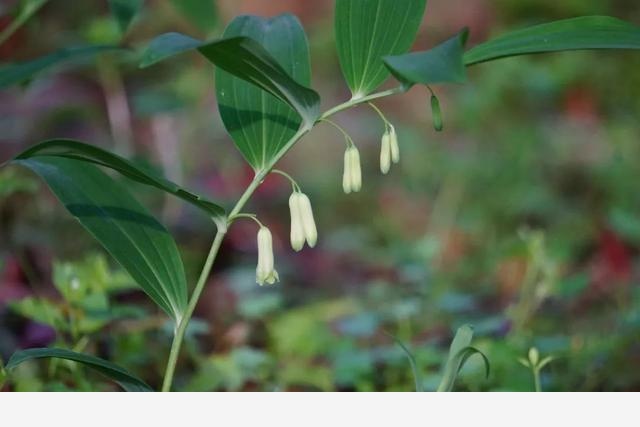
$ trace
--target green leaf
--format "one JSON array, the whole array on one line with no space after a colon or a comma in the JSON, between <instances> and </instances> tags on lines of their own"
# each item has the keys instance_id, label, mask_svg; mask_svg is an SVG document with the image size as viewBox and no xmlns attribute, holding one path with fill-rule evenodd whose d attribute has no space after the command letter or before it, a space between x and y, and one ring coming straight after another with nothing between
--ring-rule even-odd
<instances>
[{"instance_id":1,"label":"green leaf","mask_svg":"<svg viewBox=\"0 0 640 427\"><path fill-rule=\"evenodd\" d=\"M508 33L499 37L476 46L464 54L465 65L472 65L492 60L519 55L572 50L595 49L640 49L640 27L612 17L604 16L586 16L551 22Z\"/></svg>"},{"instance_id":2,"label":"green leaf","mask_svg":"<svg viewBox=\"0 0 640 427\"><path fill-rule=\"evenodd\" d=\"M449 355L444 368L443 377L437 390L440 392L448 392L452 391L458 374L469 357L475 354L481 355L485 363L486 375L489 376L489 362L485 355L477 349L470 345L473 338L473 327L470 325L463 325L458 329L450 347Z\"/></svg>"},{"instance_id":3,"label":"green leaf","mask_svg":"<svg viewBox=\"0 0 640 427\"><path fill-rule=\"evenodd\" d=\"M120 30L121 34L125 34L133 21L143 7L143 0L108 0L111 12L117 23Z\"/></svg>"},{"instance_id":4,"label":"green leaf","mask_svg":"<svg viewBox=\"0 0 640 427\"><path fill-rule=\"evenodd\" d=\"M281 64L270 54L273 50L266 49L259 42L248 37L231 37L208 42L203 42L178 33L169 33L159 36L152 40L147 49L143 54L140 66L145 67L181 53L196 49L208 60L220 69L265 91L286 103L300 115L308 126L319 116L319 107L320 99L318 94L304 85L308 85L310 80L303 71L308 70L308 58L301 58L299 54L301 48L297 30L290 26L287 29L293 31L296 38L288 39L286 34L281 34L288 44L279 45L279 49L284 52L289 52L285 47L295 53L297 62L293 64ZM256 22L262 18L255 17L240 17L233 21L231 26L243 19ZM272 20L277 23L284 18L277 17ZM288 66L286 70L283 66Z\"/></svg>"},{"instance_id":5,"label":"green leaf","mask_svg":"<svg viewBox=\"0 0 640 427\"><path fill-rule=\"evenodd\" d=\"M216 28L218 21L218 13L215 0L171 0L174 7L177 10L195 26L200 30L204 32L209 32Z\"/></svg>"},{"instance_id":6,"label":"green leaf","mask_svg":"<svg viewBox=\"0 0 640 427\"><path fill-rule=\"evenodd\" d=\"M165 228L141 205L129 193L126 188L112 179L91 163L70 158L46 156L39 156L26 159L18 159L13 162L27 167L44 179L52 190L67 209L105 248L128 272L131 276L152 299L158 305L177 321L181 319L187 304L187 292L184 268L174 240Z\"/></svg>"},{"instance_id":7,"label":"green leaf","mask_svg":"<svg viewBox=\"0 0 640 427\"><path fill-rule=\"evenodd\" d=\"M488 359L485 354L478 349L472 346L470 346L463 349L460 353L461 360L460 367L458 373L464 366L469 357L477 354L482 357L485 367L485 377L488 378L490 374L490 364Z\"/></svg>"},{"instance_id":8,"label":"green leaf","mask_svg":"<svg viewBox=\"0 0 640 427\"><path fill-rule=\"evenodd\" d=\"M102 374L111 379L119 385L126 391L131 392L149 392L153 391L151 387L142 380L127 371L121 367L112 363L97 357L64 349L48 348L35 348L15 352L9 360L6 366L7 371L11 370L23 362L30 360L44 358L56 358L74 361L82 364Z\"/></svg>"},{"instance_id":9,"label":"green leaf","mask_svg":"<svg viewBox=\"0 0 640 427\"><path fill-rule=\"evenodd\" d=\"M407 52L413 44L423 17L427 0L336 0L335 21L336 41L340 64L345 78L354 98L359 98L370 93L386 80L390 74L383 64L383 57Z\"/></svg>"},{"instance_id":10,"label":"green leaf","mask_svg":"<svg viewBox=\"0 0 640 427\"><path fill-rule=\"evenodd\" d=\"M97 147L77 141L62 139L55 139L40 143L26 150L15 158L18 159L27 159L41 156L67 158L79 160L92 163L112 169L133 180L165 191L203 210L212 217L219 227L224 225L226 218L225 209L206 198L193 193L164 178L141 169L126 159Z\"/></svg>"},{"instance_id":11,"label":"green leaf","mask_svg":"<svg viewBox=\"0 0 640 427\"><path fill-rule=\"evenodd\" d=\"M277 98L225 71L216 70L216 91L220 113L225 126L238 148L254 169L258 170L264 167L274 159L300 127L300 118ZM225 37L246 36L260 43L286 73L305 86L310 83L310 62L306 36L300 22L293 15L281 15L270 19L253 16L242 16L234 19L223 32ZM308 120L314 121L316 117L310 116Z\"/></svg>"},{"instance_id":12,"label":"green leaf","mask_svg":"<svg viewBox=\"0 0 640 427\"><path fill-rule=\"evenodd\" d=\"M0 171L0 200L20 192L33 193L37 191L39 187L39 183L31 177L22 176L17 174L15 170L11 169L5 169Z\"/></svg>"},{"instance_id":13,"label":"green leaf","mask_svg":"<svg viewBox=\"0 0 640 427\"><path fill-rule=\"evenodd\" d=\"M0 89L25 82L31 79L39 73L49 68L62 64L91 58L102 52L122 49L116 46L104 45L89 45L87 46L71 47L63 48L55 52L31 61L6 66L0 69Z\"/></svg>"},{"instance_id":14,"label":"green leaf","mask_svg":"<svg viewBox=\"0 0 640 427\"><path fill-rule=\"evenodd\" d=\"M423 392L420 377L415 358L409 349L396 337L390 334L385 332L388 336L392 338L396 343L403 351L407 357L412 370L413 375L415 384L416 392Z\"/></svg>"},{"instance_id":15,"label":"green leaf","mask_svg":"<svg viewBox=\"0 0 640 427\"><path fill-rule=\"evenodd\" d=\"M15 301L10 302L9 306L12 311L22 316L35 321L52 327L59 331L66 331L67 319L61 307L45 299L36 297L26 297Z\"/></svg>"},{"instance_id":16,"label":"green leaf","mask_svg":"<svg viewBox=\"0 0 640 427\"><path fill-rule=\"evenodd\" d=\"M543 358L537 366L537 369L541 370L542 369L548 364L554 360L555 359L551 356L546 356L548 357Z\"/></svg>"},{"instance_id":17,"label":"green leaf","mask_svg":"<svg viewBox=\"0 0 640 427\"><path fill-rule=\"evenodd\" d=\"M3 387L7 377L7 375L2 358L0 356L0 389L1 391Z\"/></svg>"},{"instance_id":18,"label":"green leaf","mask_svg":"<svg viewBox=\"0 0 640 427\"><path fill-rule=\"evenodd\" d=\"M182 53L194 50L205 43L189 36L174 32L169 32L156 37L152 40L142 54L140 62L140 68L144 68L153 65L166 59Z\"/></svg>"},{"instance_id":19,"label":"green leaf","mask_svg":"<svg viewBox=\"0 0 640 427\"><path fill-rule=\"evenodd\" d=\"M7 40L39 10L49 0L23 0L19 2L13 21L0 32L0 45L4 43Z\"/></svg>"},{"instance_id":20,"label":"green leaf","mask_svg":"<svg viewBox=\"0 0 640 427\"><path fill-rule=\"evenodd\" d=\"M402 55L385 57L384 62L387 67L396 78L406 86L411 86L417 83L425 84L446 83L464 83L466 79L466 73L463 58L464 48L468 35L468 30L464 29L456 35L433 48L429 50L409 53Z\"/></svg>"}]
</instances>

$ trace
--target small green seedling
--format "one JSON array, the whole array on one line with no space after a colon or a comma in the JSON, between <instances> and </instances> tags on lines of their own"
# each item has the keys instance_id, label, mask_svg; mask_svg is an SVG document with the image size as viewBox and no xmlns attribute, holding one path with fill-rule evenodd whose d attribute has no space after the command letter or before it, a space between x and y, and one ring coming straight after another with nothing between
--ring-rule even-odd
<instances>
[{"instance_id":1,"label":"small green seedling","mask_svg":"<svg viewBox=\"0 0 640 427\"><path fill-rule=\"evenodd\" d=\"M534 382L534 387L536 392L540 392L542 391L540 379L540 373L543 368L547 365L554 359L552 356L548 356L540 360L540 354L536 347L531 347L528 353L527 358L518 358L519 363L526 367L530 369L532 373Z\"/></svg>"}]
</instances>

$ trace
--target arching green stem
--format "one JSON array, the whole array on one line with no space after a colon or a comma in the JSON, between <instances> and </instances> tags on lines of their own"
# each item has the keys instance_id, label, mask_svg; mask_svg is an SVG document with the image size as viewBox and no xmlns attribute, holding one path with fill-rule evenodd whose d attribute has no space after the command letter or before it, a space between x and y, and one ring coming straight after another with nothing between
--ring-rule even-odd
<instances>
[{"instance_id":1,"label":"arching green stem","mask_svg":"<svg viewBox=\"0 0 640 427\"><path fill-rule=\"evenodd\" d=\"M275 165L289 150L297 142L317 124L321 121L329 122L343 131L348 140L352 144L351 138L344 130L328 119L332 115L360 104L376 99L404 92L407 88L400 87L351 100L326 111L314 124L304 124L299 130L280 150L267 165L257 171L252 181L237 202L229 214L226 222L219 225L207 257L187 306L186 312L176 327L163 381L162 390L166 392L171 390L178 358L188 324L191 319L208 279L213 265L225 236L228 228L235 220L246 216L241 211L268 174L272 172Z\"/></svg>"}]
</instances>

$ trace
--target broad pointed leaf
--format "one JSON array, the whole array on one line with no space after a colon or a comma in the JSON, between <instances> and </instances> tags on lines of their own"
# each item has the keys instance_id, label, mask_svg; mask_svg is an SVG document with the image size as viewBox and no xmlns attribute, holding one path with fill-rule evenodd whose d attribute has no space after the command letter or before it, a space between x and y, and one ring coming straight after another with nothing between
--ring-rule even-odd
<instances>
[{"instance_id":1,"label":"broad pointed leaf","mask_svg":"<svg viewBox=\"0 0 640 427\"><path fill-rule=\"evenodd\" d=\"M216 89L220 114L227 130L246 159L256 170L263 168L274 159L300 127L301 119L283 103L279 99L230 73L219 69L216 73ZM255 16L242 16L235 19L229 24L224 33L224 37L248 37L260 43L286 73L302 85L310 85L310 62L306 36L302 27L296 17L286 14L269 19Z\"/></svg>"},{"instance_id":2,"label":"broad pointed leaf","mask_svg":"<svg viewBox=\"0 0 640 427\"><path fill-rule=\"evenodd\" d=\"M226 220L225 211L222 207L203 197L195 194L162 177L141 169L126 159L97 147L77 141L62 139L56 139L43 142L32 147L19 154L15 159L27 159L42 156L70 158L92 163L110 168L135 181L152 186L172 194L203 210L213 218L216 223L221 224Z\"/></svg>"},{"instance_id":3,"label":"broad pointed leaf","mask_svg":"<svg viewBox=\"0 0 640 427\"><path fill-rule=\"evenodd\" d=\"M49 348L33 348L25 350L18 351L11 356L6 366L7 371L11 370L20 364L29 360L45 358L58 358L78 362L102 374L111 379L119 385L126 391L131 392L153 392L152 388L142 380L127 371L121 367L98 357L63 349Z\"/></svg>"},{"instance_id":4,"label":"broad pointed leaf","mask_svg":"<svg viewBox=\"0 0 640 427\"><path fill-rule=\"evenodd\" d=\"M388 78L389 74L383 63L383 57L402 54L409 50L414 41L423 17L427 0L336 0L335 21L336 40L339 59L343 74L354 98L365 96L374 90Z\"/></svg>"},{"instance_id":5,"label":"broad pointed leaf","mask_svg":"<svg viewBox=\"0 0 640 427\"><path fill-rule=\"evenodd\" d=\"M590 49L640 49L640 27L613 17L603 16L586 16L547 23L508 33L474 47L464 54L465 65L472 65L492 60L519 55L560 51Z\"/></svg>"},{"instance_id":6,"label":"broad pointed leaf","mask_svg":"<svg viewBox=\"0 0 640 427\"><path fill-rule=\"evenodd\" d=\"M64 48L52 53L34 60L16 64L8 65L0 68L0 89L28 81L44 70L61 64L73 62L91 58L102 52L122 49L116 46L102 45L88 45L90 46L70 47Z\"/></svg>"},{"instance_id":7,"label":"broad pointed leaf","mask_svg":"<svg viewBox=\"0 0 640 427\"><path fill-rule=\"evenodd\" d=\"M153 300L159 306L177 321L181 319L187 304L187 292L184 268L174 240L165 228L135 199L131 196L126 188L112 179L92 164L85 161L70 158L47 156L38 156L30 158L13 160L13 162L27 167L44 179L52 190L67 209L105 248L129 273L132 277Z\"/></svg>"},{"instance_id":8,"label":"broad pointed leaf","mask_svg":"<svg viewBox=\"0 0 640 427\"><path fill-rule=\"evenodd\" d=\"M469 32L465 29L455 36L427 51L413 52L397 56L388 56L384 58L385 65L398 80L408 86L418 83L424 84L447 83L462 83L466 81L466 72L463 60L464 46Z\"/></svg>"},{"instance_id":9,"label":"broad pointed leaf","mask_svg":"<svg viewBox=\"0 0 640 427\"><path fill-rule=\"evenodd\" d=\"M233 34L244 36L234 37L229 31L225 33L225 38L206 43L178 33L169 33L159 36L152 41L142 56L141 67L148 66L178 54L196 49L208 60L222 70L269 93L293 108L308 125L312 123L319 117L319 94L305 86L310 82L310 78L299 78L305 76L300 70L308 67L308 55L305 59L300 57L301 48L300 31L289 24L284 30L291 32L281 34L287 43L280 46L281 51L292 52L291 56L295 55L297 63L293 66L272 55L275 51L272 47L260 45L264 40L255 40L246 36L244 32L234 31ZM232 25L242 18L257 20L262 18L252 17L236 18ZM283 19L279 17L272 20L279 22ZM259 33L250 33L258 38ZM304 39L304 47L306 50L306 39ZM291 35L291 39L286 38Z\"/></svg>"}]
</instances>

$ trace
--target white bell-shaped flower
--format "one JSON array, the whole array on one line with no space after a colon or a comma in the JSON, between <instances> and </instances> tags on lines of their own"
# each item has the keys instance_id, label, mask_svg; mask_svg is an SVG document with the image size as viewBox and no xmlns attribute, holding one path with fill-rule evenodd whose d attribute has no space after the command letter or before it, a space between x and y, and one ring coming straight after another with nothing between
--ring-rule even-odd
<instances>
[{"instance_id":1,"label":"white bell-shaped flower","mask_svg":"<svg viewBox=\"0 0 640 427\"><path fill-rule=\"evenodd\" d=\"M261 226L257 234L258 256L258 264L256 270L256 281L259 285L272 284L280 280L278 274L274 267L274 260L272 240L272 235L270 231L267 227Z\"/></svg>"},{"instance_id":2,"label":"white bell-shaped flower","mask_svg":"<svg viewBox=\"0 0 640 427\"><path fill-rule=\"evenodd\" d=\"M391 156L392 161L397 164L400 159L400 155L397 135L394 126L390 124L389 132L389 136Z\"/></svg>"},{"instance_id":3,"label":"white bell-shaped flower","mask_svg":"<svg viewBox=\"0 0 640 427\"><path fill-rule=\"evenodd\" d=\"M314 247L317 241L317 230L309 198L305 194L295 190L290 197L289 203L291 218L291 245L294 250L300 251L306 241L309 247Z\"/></svg>"},{"instance_id":4,"label":"white bell-shaped flower","mask_svg":"<svg viewBox=\"0 0 640 427\"><path fill-rule=\"evenodd\" d=\"M386 175L389 171L392 163L398 163L400 159L399 146L397 136L394 126L388 123L385 132L381 138L380 167L382 173Z\"/></svg>"},{"instance_id":5,"label":"white bell-shaped flower","mask_svg":"<svg viewBox=\"0 0 640 427\"><path fill-rule=\"evenodd\" d=\"M359 151L355 145L352 144L347 147L344 156L343 188L343 189L346 194L353 192L357 192L361 189L362 181L360 159Z\"/></svg>"},{"instance_id":6,"label":"white bell-shaped flower","mask_svg":"<svg viewBox=\"0 0 640 427\"><path fill-rule=\"evenodd\" d=\"M299 193L295 190L289 198L289 202L291 221L290 240L292 248L296 251L300 251L304 245L305 239L301 215L299 199Z\"/></svg>"},{"instance_id":7,"label":"white bell-shaped flower","mask_svg":"<svg viewBox=\"0 0 640 427\"><path fill-rule=\"evenodd\" d=\"M383 174L387 174L389 172L391 164L391 149L390 134L386 130L381 139L380 164L380 169Z\"/></svg>"}]
</instances>

